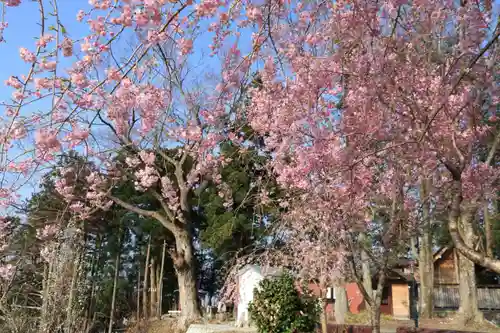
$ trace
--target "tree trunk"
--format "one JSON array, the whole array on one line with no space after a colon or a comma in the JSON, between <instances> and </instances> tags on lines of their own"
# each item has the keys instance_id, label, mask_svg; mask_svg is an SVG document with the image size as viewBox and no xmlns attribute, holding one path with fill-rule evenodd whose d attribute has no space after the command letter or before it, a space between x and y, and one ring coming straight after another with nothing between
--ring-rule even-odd
<instances>
[{"instance_id":1,"label":"tree trunk","mask_svg":"<svg viewBox=\"0 0 500 333\"><path fill-rule=\"evenodd\" d=\"M163 243L162 258L160 272L158 280L158 304L157 313L158 319L161 319L162 314L163 294L163 285L164 269L166 250L166 242L165 239Z\"/></svg>"},{"instance_id":2,"label":"tree trunk","mask_svg":"<svg viewBox=\"0 0 500 333\"><path fill-rule=\"evenodd\" d=\"M160 311L160 307L161 309L159 302L161 296L160 295L160 279L161 281L160 273L160 269L157 265L156 270L156 306L154 310L157 317L158 317L159 320L161 315Z\"/></svg>"},{"instance_id":3,"label":"tree trunk","mask_svg":"<svg viewBox=\"0 0 500 333\"><path fill-rule=\"evenodd\" d=\"M177 274L179 289L179 303L181 314L179 322L179 328L186 328L192 322L198 320L201 316L199 306L198 293L196 281L195 261L192 244L191 233L184 230L177 233L175 238L176 242L176 251L173 255L174 267Z\"/></svg>"},{"instance_id":4,"label":"tree trunk","mask_svg":"<svg viewBox=\"0 0 500 333\"><path fill-rule=\"evenodd\" d=\"M421 186L421 199L423 218L423 222L421 240L419 250L419 274L420 278L419 307L419 316L423 319L427 319L432 318L433 312L434 272L433 265L434 265L433 258L432 244L431 223L429 198L430 182L428 179L423 179Z\"/></svg>"},{"instance_id":5,"label":"tree trunk","mask_svg":"<svg viewBox=\"0 0 500 333\"><path fill-rule=\"evenodd\" d=\"M48 308L49 302L49 298L50 292L49 294L50 281L53 264L53 259L50 259L48 263L44 265L44 271L42 283L43 288L42 293L42 302L40 320L39 328L41 333L46 333L48 329L48 317L49 313Z\"/></svg>"},{"instance_id":6,"label":"tree trunk","mask_svg":"<svg viewBox=\"0 0 500 333\"><path fill-rule=\"evenodd\" d=\"M476 251L475 249L467 244L460 231L459 224L461 215L462 193L462 184L458 175L453 175L454 179L452 187L452 202L448 224L448 229L456 249L463 255L475 263L496 273L500 274L500 260L495 259L488 256L485 256L483 252Z\"/></svg>"},{"instance_id":7,"label":"tree trunk","mask_svg":"<svg viewBox=\"0 0 500 333\"><path fill-rule=\"evenodd\" d=\"M460 278L459 285L460 302L459 313L461 313L464 324L482 322L483 320L483 316L478 307L478 298L476 282L475 267L474 263L463 255L460 252L458 256L459 278ZM475 236L472 224L474 216L471 212L464 212L461 221L461 225L463 233L463 237L465 244L471 248L474 247Z\"/></svg>"},{"instance_id":8,"label":"tree trunk","mask_svg":"<svg viewBox=\"0 0 500 333\"><path fill-rule=\"evenodd\" d=\"M335 301L334 310L335 320L337 324L344 324L345 322L345 317L349 310L348 308L348 304L347 295L345 287L341 286L336 286L335 289Z\"/></svg>"},{"instance_id":9,"label":"tree trunk","mask_svg":"<svg viewBox=\"0 0 500 333\"><path fill-rule=\"evenodd\" d=\"M79 271L79 262L80 260L77 255L72 265L72 275L69 293L68 299L68 303L66 307L66 321L65 319L66 332L72 332L72 325L74 325L73 310L76 285L77 280Z\"/></svg>"},{"instance_id":10,"label":"tree trunk","mask_svg":"<svg viewBox=\"0 0 500 333\"><path fill-rule=\"evenodd\" d=\"M95 290L95 280L96 262L99 262L99 259L96 260L96 255L92 255L90 274L91 283L91 287L90 289L91 291L87 306L85 318L86 318L85 322L84 331L87 332L87 331L91 325L92 311L94 294ZM99 249L99 239L97 239L96 242L96 251L100 250ZM98 259L100 256L100 251L98 255L97 253Z\"/></svg>"},{"instance_id":11,"label":"tree trunk","mask_svg":"<svg viewBox=\"0 0 500 333\"><path fill-rule=\"evenodd\" d=\"M382 298L384 286L385 284L386 276L384 271L379 271L379 278L377 288L375 292L371 295L374 295L373 299L373 305L370 309L370 315L372 330L373 333L380 333L380 326L381 308L380 310Z\"/></svg>"},{"instance_id":12,"label":"tree trunk","mask_svg":"<svg viewBox=\"0 0 500 333\"><path fill-rule=\"evenodd\" d=\"M328 331L327 310L326 312L327 305L326 300L323 296L325 295L321 295L320 297L321 315L320 321L321 323L321 332L323 333L327 333Z\"/></svg>"},{"instance_id":13,"label":"tree trunk","mask_svg":"<svg viewBox=\"0 0 500 333\"><path fill-rule=\"evenodd\" d=\"M479 310L477 304L477 292L474 269L474 264L463 255L460 252L458 256L459 262L459 272L460 280L459 284L460 304L459 311L463 316L464 324L471 322L475 322L482 321L482 314Z\"/></svg>"},{"instance_id":14,"label":"tree trunk","mask_svg":"<svg viewBox=\"0 0 500 333\"><path fill-rule=\"evenodd\" d=\"M140 286L141 278L140 271L141 273L140 267L138 264L138 273L137 284L136 305L136 321L138 324L140 317Z\"/></svg>"},{"instance_id":15,"label":"tree trunk","mask_svg":"<svg viewBox=\"0 0 500 333\"><path fill-rule=\"evenodd\" d=\"M488 257L493 257L494 238L493 236L491 215L488 206L488 201L486 201L483 208L484 221L486 238L486 252Z\"/></svg>"},{"instance_id":16,"label":"tree trunk","mask_svg":"<svg viewBox=\"0 0 500 333\"><path fill-rule=\"evenodd\" d=\"M120 244L119 247L117 255L115 260L114 275L113 290L111 304L110 316L108 329L108 333L112 333L115 309L116 299L117 283L119 274L120 258L121 251L120 250Z\"/></svg>"},{"instance_id":17,"label":"tree trunk","mask_svg":"<svg viewBox=\"0 0 500 333\"><path fill-rule=\"evenodd\" d=\"M195 275L193 271L189 269L182 269L176 268L179 286L179 305L181 313L181 320L180 325L183 327L193 321L201 317L200 311L198 305L197 291L196 284L196 279Z\"/></svg>"},{"instance_id":18,"label":"tree trunk","mask_svg":"<svg viewBox=\"0 0 500 333\"><path fill-rule=\"evenodd\" d=\"M150 313L151 317L156 316L157 310L156 298L157 292L156 269L156 265L154 257L152 259L151 257L150 274L150 278L151 282L150 287Z\"/></svg>"},{"instance_id":19,"label":"tree trunk","mask_svg":"<svg viewBox=\"0 0 500 333\"><path fill-rule=\"evenodd\" d=\"M94 311L96 300L95 300L97 276L98 272L98 268L102 266L103 253L102 248L102 241L101 236L97 236L96 241L96 247L95 251L96 254L92 256L91 281L92 279L91 286L91 290L88 307L87 316L86 332L90 331L95 323L95 311ZM94 260L95 255L98 257Z\"/></svg>"},{"instance_id":20,"label":"tree trunk","mask_svg":"<svg viewBox=\"0 0 500 333\"><path fill-rule=\"evenodd\" d=\"M143 289L143 315L146 320L149 316L148 315L148 270L150 256L151 238L150 238L148 242L146 257L145 262L144 272Z\"/></svg>"},{"instance_id":21,"label":"tree trunk","mask_svg":"<svg viewBox=\"0 0 500 333\"><path fill-rule=\"evenodd\" d=\"M380 333L380 319L381 315L380 308L380 303L378 306L374 305L370 310L370 319L373 333Z\"/></svg>"},{"instance_id":22,"label":"tree trunk","mask_svg":"<svg viewBox=\"0 0 500 333\"><path fill-rule=\"evenodd\" d=\"M365 290L369 297L373 298L373 292L372 279L370 267L370 259L365 249L366 237L365 233L361 232L358 239L361 249L361 263L362 267L363 285ZM370 310L370 304L365 299L365 304L366 310Z\"/></svg>"}]
</instances>

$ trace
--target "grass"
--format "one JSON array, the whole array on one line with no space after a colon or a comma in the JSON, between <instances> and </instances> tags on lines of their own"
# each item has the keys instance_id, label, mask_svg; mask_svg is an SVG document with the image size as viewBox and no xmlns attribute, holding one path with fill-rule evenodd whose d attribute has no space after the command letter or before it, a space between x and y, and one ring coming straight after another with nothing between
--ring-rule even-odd
<instances>
[{"instance_id":1,"label":"grass","mask_svg":"<svg viewBox=\"0 0 500 333\"><path fill-rule=\"evenodd\" d=\"M369 325L370 323L370 313L367 311L360 311L362 312L356 314L350 313L346 314L346 323L356 325ZM382 324L391 322L395 322L392 316L385 314L381 314L381 322Z\"/></svg>"}]
</instances>

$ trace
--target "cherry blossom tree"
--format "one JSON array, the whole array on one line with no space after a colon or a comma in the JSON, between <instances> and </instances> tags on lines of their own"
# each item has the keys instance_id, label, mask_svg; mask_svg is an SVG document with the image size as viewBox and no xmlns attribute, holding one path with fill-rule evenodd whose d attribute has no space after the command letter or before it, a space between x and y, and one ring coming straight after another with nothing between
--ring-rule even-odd
<instances>
[{"instance_id":1,"label":"cherry blossom tree","mask_svg":"<svg viewBox=\"0 0 500 333\"><path fill-rule=\"evenodd\" d=\"M10 76L4 83L14 89L11 102L5 104L5 116L2 120L3 131L0 137L3 178L1 183L0 202L5 206L15 203L27 179L36 179L38 172L55 164L57 155L73 149L85 155L89 163L83 166L60 168L56 189L68 202L68 208L77 219L87 219L97 210L105 210L115 205L160 222L176 239L169 252L173 260L179 284L180 304L182 314L181 325L199 317L198 301L193 243L194 222L192 198L210 182L220 187L220 195L227 200L231 199L216 170L227 161L218 152L218 144L224 140L241 141L240 137L225 126L232 109L241 102L239 88L249 68L236 45L217 45L208 50L220 57L223 71L234 70L230 77L225 71L220 80L209 71L192 73L194 64L203 57L193 51L194 40L204 29L217 30L210 22L223 3L208 1L198 4L161 0L89 1L90 5L78 12L77 20L89 26L90 33L80 38L70 35L63 24L56 0L48 1L39 0L41 31L35 45L22 45L19 50L20 57L29 67L28 74ZM146 193L154 204L148 205L117 195L117 188L125 183L133 185L136 191ZM18 7L22 1L3 1L3 7ZM33 105L40 105L42 111L31 112ZM216 40L223 33L216 31Z\"/></svg>"},{"instance_id":2,"label":"cherry blossom tree","mask_svg":"<svg viewBox=\"0 0 500 333\"><path fill-rule=\"evenodd\" d=\"M384 245L383 263L401 238L400 231L419 229L415 190L423 179L435 177L433 201L450 211L449 228L453 240L463 257L464 267L472 267L472 261L500 273L500 262L477 251L473 222L481 206L494 200L499 171L495 158L500 136L498 129L498 22L493 1L405 0L366 1L229 1L203 0L198 3L160 0L94 0L76 16L91 32L79 39L69 35L60 17L57 1L38 0L41 31L35 45L20 45L19 54L28 67L27 74L12 74L5 83L14 89L2 120L0 164L4 175L0 184L0 201L6 206L16 201L24 181L53 160L62 151L75 148L85 152L93 163L86 171L85 198L74 195L78 170L64 169L58 187L74 213L84 219L96 209L106 209L115 204L139 214L159 220L177 239L171 251L180 282L182 312L187 319L197 317L192 240L192 197L210 181L220 185L222 197L226 195L216 169L226 161L218 153L218 143L224 140L245 141L236 131L228 130L228 116L239 102L240 87L250 69L259 68L263 83L253 90L247 117L256 133L265 137L265 146L273 155L272 165L282 186L305 195L303 200L287 202L297 221L314 209L315 224L328 230L343 230L336 241L338 261L346 252L344 243L356 232L367 230L366 211L381 204L388 222L381 240ZM207 48L221 59L221 75L211 88L209 79L197 74L205 89L197 89L187 82L195 55L196 36L206 30L213 40ZM124 181L133 181L136 190L148 193L162 208L153 210L115 195L113 190ZM4 7L23 7L20 0L3 0ZM474 290L473 276L464 274L464 281ZM301 235L296 237L306 248L311 247ZM32 111L34 105L43 105L40 111Z\"/></svg>"},{"instance_id":3,"label":"cherry blossom tree","mask_svg":"<svg viewBox=\"0 0 500 333\"><path fill-rule=\"evenodd\" d=\"M338 1L334 3L315 2L269 5L260 37L267 47L260 49L264 64L262 88L254 91L250 116L252 126L259 133L266 134L266 146L276 155L273 165L282 185L307 192L307 204L295 207L298 211L317 206L317 200L327 200L322 205L336 211L337 218L329 217L327 222L337 225L339 230L351 230L358 224L363 231L363 212L379 198L395 199L395 190L399 191L396 210L384 239L388 242L396 229L419 230L416 205L421 179L436 178L433 204L446 207L450 214L448 225L455 245L461 253L462 311L477 319L479 315L473 297L465 297L463 290L476 294L472 261L500 273L499 262L474 249L477 238L472 227L480 205L486 200L494 200L499 168L493 161L498 145L498 79L495 75L499 58L497 43L500 31L492 1L382 1ZM481 160L478 153L486 146L489 158Z\"/></svg>"}]
</instances>

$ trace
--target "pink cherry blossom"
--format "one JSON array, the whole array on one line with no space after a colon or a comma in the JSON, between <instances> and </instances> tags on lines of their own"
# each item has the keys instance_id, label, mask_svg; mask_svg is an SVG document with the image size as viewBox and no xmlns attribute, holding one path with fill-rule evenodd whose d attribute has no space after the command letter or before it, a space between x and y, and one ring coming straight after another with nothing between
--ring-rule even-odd
<instances>
[{"instance_id":1,"label":"pink cherry blossom","mask_svg":"<svg viewBox=\"0 0 500 333\"><path fill-rule=\"evenodd\" d=\"M152 186L157 183L160 178L156 169L150 166L146 166L145 168L137 170L134 174L137 180L135 183L137 191L144 191Z\"/></svg>"},{"instance_id":2,"label":"pink cherry blossom","mask_svg":"<svg viewBox=\"0 0 500 333\"><path fill-rule=\"evenodd\" d=\"M21 91L17 90L12 93L12 98L17 101L20 101L24 99L25 98L25 94Z\"/></svg>"},{"instance_id":3,"label":"pink cherry blossom","mask_svg":"<svg viewBox=\"0 0 500 333\"><path fill-rule=\"evenodd\" d=\"M178 41L179 45L180 53L183 57L184 56L191 52L193 47L193 41L189 39L186 39L182 38Z\"/></svg>"},{"instance_id":4,"label":"pink cherry blossom","mask_svg":"<svg viewBox=\"0 0 500 333\"><path fill-rule=\"evenodd\" d=\"M74 147L87 139L89 135L89 130L80 128L77 124L73 124L72 127L72 131L65 137L65 141L69 141L70 143L70 147Z\"/></svg>"},{"instance_id":5,"label":"pink cherry blossom","mask_svg":"<svg viewBox=\"0 0 500 333\"><path fill-rule=\"evenodd\" d=\"M8 6L12 7L16 7L20 5L21 4L21 0L6 0L5 3Z\"/></svg>"},{"instance_id":6,"label":"pink cherry blossom","mask_svg":"<svg viewBox=\"0 0 500 333\"><path fill-rule=\"evenodd\" d=\"M59 230L59 226L55 224L49 224L51 225L46 225L41 229L37 230L37 238L42 239L46 239L55 235Z\"/></svg>"},{"instance_id":7,"label":"pink cherry blossom","mask_svg":"<svg viewBox=\"0 0 500 333\"><path fill-rule=\"evenodd\" d=\"M12 139L16 140L24 138L27 134L27 132L25 126L22 122L18 121L14 121L12 124L11 129L9 135Z\"/></svg>"},{"instance_id":8,"label":"pink cherry blossom","mask_svg":"<svg viewBox=\"0 0 500 333\"><path fill-rule=\"evenodd\" d=\"M37 150L40 156L42 156L60 151L61 147L61 143L57 137L56 131L52 129L41 129L36 133L35 138L35 142Z\"/></svg>"},{"instance_id":9,"label":"pink cherry blossom","mask_svg":"<svg viewBox=\"0 0 500 333\"><path fill-rule=\"evenodd\" d=\"M4 265L0 265L0 279L7 280L11 279L16 270L14 266L10 264L6 264Z\"/></svg>"},{"instance_id":10,"label":"pink cherry blossom","mask_svg":"<svg viewBox=\"0 0 500 333\"><path fill-rule=\"evenodd\" d=\"M12 87L16 89L18 89L22 88L22 83L16 78L12 76L10 76L8 80L5 81L5 84Z\"/></svg>"},{"instance_id":11,"label":"pink cherry blossom","mask_svg":"<svg viewBox=\"0 0 500 333\"><path fill-rule=\"evenodd\" d=\"M49 71L53 70L57 67L57 63L54 61L42 61L39 65L41 69Z\"/></svg>"},{"instance_id":12,"label":"pink cherry blossom","mask_svg":"<svg viewBox=\"0 0 500 333\"><path fill-rule=\"evenodd\" d=\"M32 63L36 61L36 56L31 52L28 49L21 47L19 53L20 51L20 56L25 62Z\"/></svg>"},{"instance_id":13,"label":"pink cherry blossom","mask_svg":"<svg viewBox=\"0 0 500 333\"><path fill-rule=\"evenodd\" d=\"M41 47L46 47L48 43L54 40L55 38L54 36L50 35L44 35L36 42L36 46Z\"/></svg>"},{"instance_id":14,"label":"pink cherry blossom","mask_svg":"<svg viewBox=\"0 0 500 333\"><path fill-rule=\"evenodd\" d=\"M88 81L84 73L73 73L71 76L71 82L75 84L76 86L80 88L84 88L88 86Z\"/></svg>"},{"instance_id":15,"label":"pink cherry blossom","mask_svg":"<svg viewBox=\"0 0 500 333\"><path fill-rule=\"evenodd\" d=\"M43 89L48 89L52 87L53 85L53 84L49 79L45 78L35 78L35 85L36 89L40 90Z\"/></svg>"},{"instance_id":16,"label":"pink cherry blossom","mask_svg":"<svg viewBox=\"0 0 500 333\"><path fill-rule=\"evenodd\" d=\"M140 159L147 165L154 165L155 159L155 155L153 152L149 152L142 150L144 151L140 151L138 155L139 155Z\"/></svg>"}]
</instances>

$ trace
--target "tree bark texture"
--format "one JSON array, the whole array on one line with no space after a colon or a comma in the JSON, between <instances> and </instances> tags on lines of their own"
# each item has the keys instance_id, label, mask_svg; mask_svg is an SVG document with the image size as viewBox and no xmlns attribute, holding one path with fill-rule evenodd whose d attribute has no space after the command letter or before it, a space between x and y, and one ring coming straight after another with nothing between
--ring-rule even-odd
<instances>
[{"instance_id":1,"label":"tree bark texture","mask_svg":"<svg viewBox=\"0 0 500 333\"><path fill-rule=\"evenodd\" d=\"M184 328L192 322L200 318L201 314L199 307L198 293L196 279L195 260L191 237L191 233L187 230L183 230L178 232L175 238L176 240L176 250L173 256L174 265L177 275L179 287L179 303L181 314L179 322L179 327Z\"/></svg>"},{"instance_id":2,"label":"tree bark texture","mask_svg":"<svg viewBox=\"0 0 500 333\"><path fill-rule=\"evenodd\" d=\"M348 303L347 294L345 287L341 286L336 286L335 289L335 303L334 308L335 322L338 324L344 324L346 315L349 311L348 307Z\"/></svg>"},{"instance_id":3,"label":"tree bark texture","mask_svg":"<svg viewBox=\"0 0 500 333\"><path fill-rule=\"evenodd\" d=\"M162 253L161 267L158 282L158 306L157 313L158 319L161 319L162 312L163 298L163 284L164 270L166 251L166 242L164 239Z\"/></svg>"},{"instance_id":4,"label":"tree bark texture","mask_svg":"<svg viewBox=\"0 0 500 333\"><path fill-rule=\"evenodd\" d=\"M140 266L138 266L138 272L137 285L136 304L136 322L139 322L140 316L140 291L141 273Z\"/></svg>"},{"instance_id":5,"label":"tree bark texture","mask_svg":"<svg viewBox=\"0 0 500 333\"><path fill-rule=\"evenodd\" d=\"M448 228L455 247L458 249L461 254L473 262L496 273L500 274L500 261L475 250L473 246L469 246L466 241L462 236L459 230L459 223L461 212L461 205L463 200L462 193L462 183L460 177L459 171L452 169L454 168L448 167L451 168L453 177L452 192L452 202L449 219Z\"/></svg>"},{"instance_id":6,"label":"tree bark texture","mask_svg":"<svg viewBox=\"0 0 500 333\"><path fill-rule=\"evenodd\" d=\"M325 284L320 282L319 287L320 292L319 293L319 300L321 311L320 315L321 333L327 333L328 331L327 307L327 302L325 297L326 295L326 286Z\"/></svg>"},{"instance_id":7,"label":"tree bark texture","mask_svg":"<svg viewBox=\"0 0 500 333\"><path fill-rule=\"evenodd\" d=\"M434 276L434 267L432 245L431 222L429 198L430 184L429 180L425 179L422 182L421 191L421 195L423 218L422 234L419 249L419 273L420 277L419 304L419 314L422 319L428 319L432 317L434 305L433 302Z\"/></svg>"},{"instance_id":8,"label":"tree bark texture","mask_svg":"<svg viewBox=\"0 0 500 333\"><path fill-rule=\"evenodd\" d=\"M459 284L460 304L459 311L463 316L464 323L477 322L483 322L483 315L478 306L478 298L474 263L462 254L460 252L458 256L459 278ZM474 217L472 212L466 212L463 213L461 220L461 227L464 241L466 242L466 245L472 248L476 239L472 223Z\"/></svg>"},{"instance_id":9,"label":"tree bark texture","mask_svg":"<svg viewBox=\"0 0 500 333\"><path fill-rule=\"evenodd\" d=\"M148 278L150 253L151 243L151 239L149 239L147 248L146 253L146 257L145 261L143 287L143 316L146 320L149 317L148 312Z\"/></svg>"},{"instance_id":10,"label":"tree bark texture","mask_svg":"<svg viewBox=\"0 0 500 333\"><path fill-rule=\"evenodd\" d=\"M373 304L370 309L370 315L372 330L373 333L380 333L380 328L381 308L380 310L383 292L386 279L385 272L380 271L379 278L376 291L372 294L374 295L372 299L373 300Z\"/></svg>"},{"instance_id":11,"label":"tree bark texture","mask_svg":"<svg viewBox=\"0 0 500 333\"><path fill-rule=\"evenodd\" d=\"M492 215L494 215L494 211L491 215L489 208L489 204L487 200L483 207L483 211L486 239L486 250L487 256L492 257L493 257L494 240L492 227Z\"/></svg>"},{"instance_id":12,"label":"tree bark texture","mask_svg":"<svg viewBox=\"0 0 500 333\"><path fill-rule=\"evenodd\" d=\"M150 278L151 282L150 287L150 313L151 317L156 316L157 310L156 295L157 297L157 285L156 276L157 278L156 269L156 265L154 257L152 259L151 257L150 272Z\"/></svg>"},{"instance_id":13,"label":"tree bark texture","mask_svg":"<svg viewBox=\"0 0 500 333\"><path fill-rule=\"evenodd\" d=\"M68 302L66 306L66 319L65 324L66 328L66 332L72 332L72 325L74 325L73 311L76 288L80 265L79 264L80 261L77 255L76 257L74 261L71 265L72 269L71 280L70 288L68 298Z\"/></svg>"},{"instance_id":14,"label":"tree bark texture","mask_svg":"<svg viewBox=\"0 0 500 333\"><path fill-rule=\"evenodd\" d=\"M366 234L364 232L360 232L358 240L360 245L361 251L360 255L361 259L363 285L365 290L369 297L373 298L373 294L372 278L370 266L370 259L365 249L366 238ZM369 302L365 299L365 306L367 311L371 310Z\"/></svg>"},{"instance_id":15,"label":"tree bark texture","mask_svg":"<svg viewBox=\"0 0 500 333\"><path fill-rule=\"evenodd\" d=\"M111 305L110 316L108 328L108 333L112 333L113 329L114 315L116 303L117 281L118 281L120 262L120 256L121 252L119 248L115 261L114 274L113 289Z\"/></svg>"}]
</instances>

